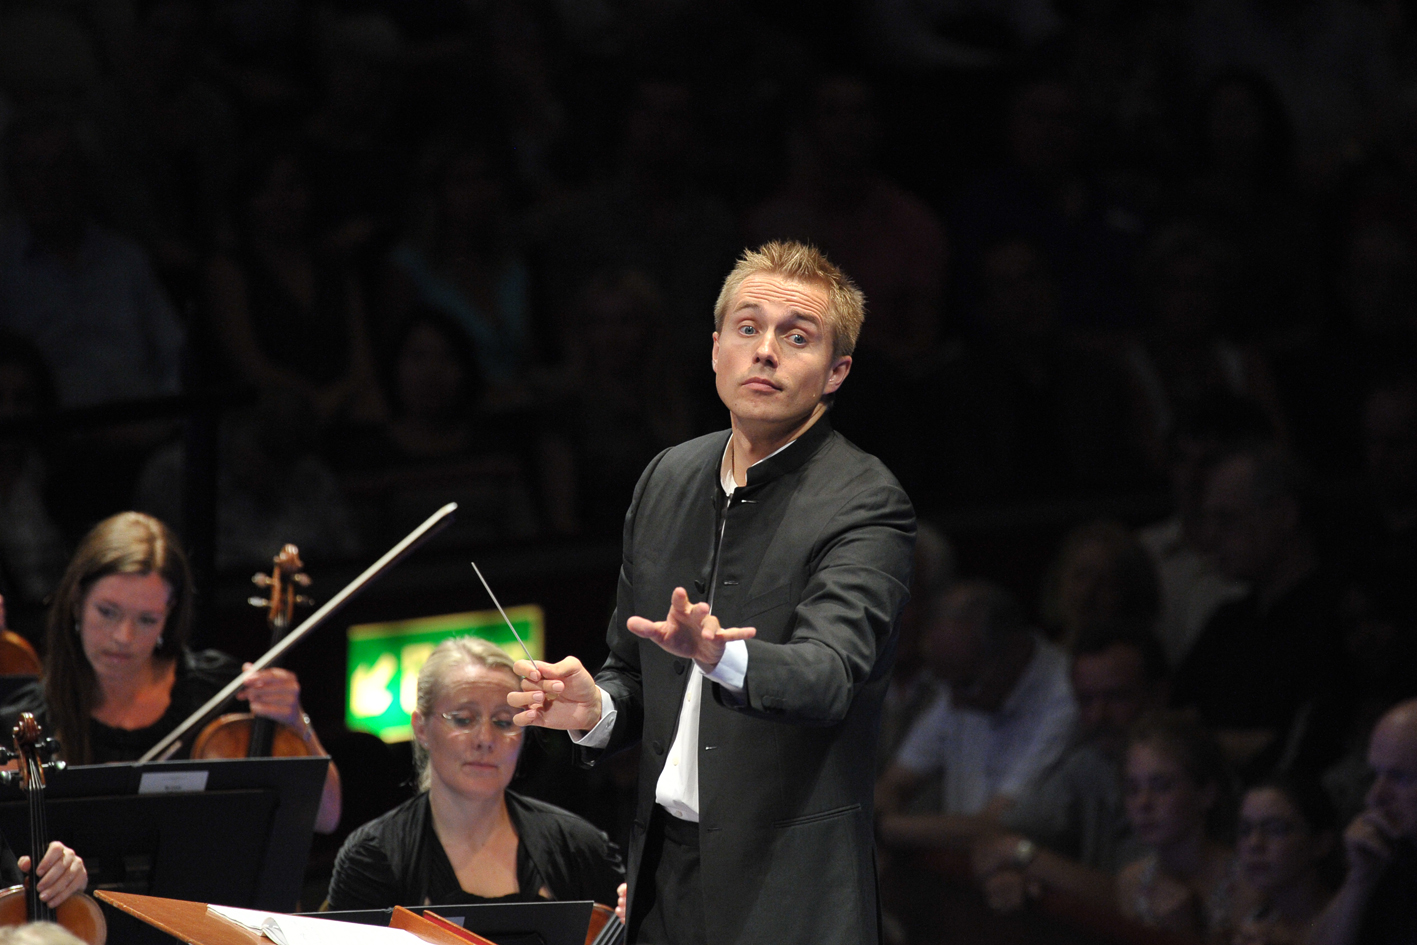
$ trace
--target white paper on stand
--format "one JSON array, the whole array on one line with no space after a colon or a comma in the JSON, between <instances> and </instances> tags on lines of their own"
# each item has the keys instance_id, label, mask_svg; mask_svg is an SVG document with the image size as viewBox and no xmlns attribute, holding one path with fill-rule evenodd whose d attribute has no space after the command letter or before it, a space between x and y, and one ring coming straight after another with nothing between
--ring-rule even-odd
<instances>
[{"instance_id":1,"label":"white paper on stand","mask_svg":"<svg viewBox=\"0 0 1417 945\"><path fill-rule=\"evenodd\" d=\"M263 934L279 945L423 945L423 940L407 931L387 927L221 906L209 905L208 909L246 928Z\"/></svg>"}]
</instances>

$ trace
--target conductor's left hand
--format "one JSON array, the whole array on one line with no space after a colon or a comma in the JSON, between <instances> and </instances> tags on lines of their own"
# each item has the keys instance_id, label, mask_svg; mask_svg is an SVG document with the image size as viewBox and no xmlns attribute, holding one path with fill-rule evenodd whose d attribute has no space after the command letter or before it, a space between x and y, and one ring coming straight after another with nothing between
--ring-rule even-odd
<instances>
[{"instance_id":1,"label":"conductor's left hand","mask_svg":"<svg viewBox=\"0 0 1417 945\"><path fill-rule=\"evenodd\" d=\"M707 603L690 604L686 590L678 586L672 594L669 612L663 621L653 621L637 616L629 617L626 627L631 633L654 642L672 655L694 659L705 673L712 672L722 658L726 644L734 640L746 640L756 635L756 628L723 628L711 613Z\"/></svg>"},{"instance_id":2,"label":"conductor's left hand","mask_svg":"<svg viewBox=\"0 0 1417 945\"><path fill-rule=\"evenodd\" d=\"M87 884L87 872L82 859L74 851L57 841L52 841L38 867L38 891L42 900L51 907L57 907L74 894L83 892ZM17 864L22 873L29 873L32 859L26 855L18 858Z\"/></svg>"},{"instance_id":3,"label":"conductor's left hand","mask_svg":"<svg viewBox=\"0 0 1417 945\"><path fill-rule=\"evenodd\" d=\"M252 714L280 722L299 733L304 731L303 710L300 701L300 684L295 674L289 670L277 667L268 667L253 674L238 693L237 698L248 700ZM244 665L242 669L249 669L250 663Z\"/></svg>"}]
</instances>

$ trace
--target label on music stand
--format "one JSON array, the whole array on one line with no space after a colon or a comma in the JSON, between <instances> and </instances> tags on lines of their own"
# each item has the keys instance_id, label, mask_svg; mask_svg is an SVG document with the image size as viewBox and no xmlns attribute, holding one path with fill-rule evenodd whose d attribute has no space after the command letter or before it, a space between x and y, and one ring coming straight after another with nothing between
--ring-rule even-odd
<instances>
[{"instance_id":1,"label":"label on music stand","mask_svg":"<svg viewBox=\"0 0 1417 945\"><path fill-rule=\"evenodd\" d=\"M138 794L166 793L200 792L205 790L208 778L208 770L195 770L193 771L163 772L146 772L141 775Z\"/></svg>"}]
</instances>

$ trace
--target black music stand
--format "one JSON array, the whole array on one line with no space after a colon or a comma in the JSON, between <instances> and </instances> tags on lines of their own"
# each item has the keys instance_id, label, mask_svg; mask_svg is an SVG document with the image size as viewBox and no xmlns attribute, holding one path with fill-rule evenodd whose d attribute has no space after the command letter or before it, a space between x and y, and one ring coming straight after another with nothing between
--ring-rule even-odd
<instances>
[{"instance_id":1,"label":"black music stand","mask_svg":"<svg viewBox=\"0 0 1417 945\"><path fill-rule=\"evenodd\" d=\"M282 912L296 909L328 764L327 758L269 758L81 766L53 772L46 779L47 822L50 839L64 842L83 857L90 876L89 887ZM0 786L0 829L16 852L29 849L28 808L18 789Z\"/></svg>"},{"instance_id":2,"label":"black music stand","mask_svg":"<svg viewBox=\"0 0 1417 945\"><path fill-rule=\"evenodd\" d=\"M543 902L408 906L415 913L430 911L459 924L468 930L502 945L583 945L589 925L593 903L588 901L547 901ZM385 926L389 924L393 911L386 909L337 911L308 914L316 917Z\"/></svg>"}]
</instances>

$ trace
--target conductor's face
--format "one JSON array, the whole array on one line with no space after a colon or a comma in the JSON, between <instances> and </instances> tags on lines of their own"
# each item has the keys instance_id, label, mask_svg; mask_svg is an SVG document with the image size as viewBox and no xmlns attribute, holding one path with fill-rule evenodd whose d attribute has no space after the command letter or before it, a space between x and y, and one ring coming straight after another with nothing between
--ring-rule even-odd
<instances>
[{"instance_id":1,"label":"conductor's face","mask_svg":"<svg viewBox=\"0 0 1417 945\"><path fill-rule=\"evenodd\" d=\"M800 424L821 407L822 398L838 389L850 370L851 357L834 357L832 332L826 320L828 298L825 288L773 275L755 274L744 280L730 305L720 331L714 333L713 362L718 394L733 416L737 427L755 427L761 430Z\"/></svg>"}]
</instances>

